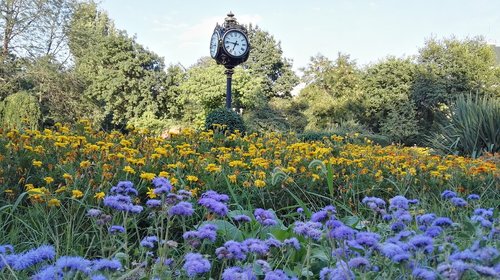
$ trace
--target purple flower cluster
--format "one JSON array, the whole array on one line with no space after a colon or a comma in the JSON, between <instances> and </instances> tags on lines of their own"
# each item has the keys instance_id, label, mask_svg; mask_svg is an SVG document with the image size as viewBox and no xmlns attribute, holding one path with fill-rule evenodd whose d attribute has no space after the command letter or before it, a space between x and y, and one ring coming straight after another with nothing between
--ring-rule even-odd
<instances>
[{"instance_id":1,"label":"purple flower cluster","mask_svg":"<svg viewBox=\"0 0 500 280\"><path fill-rule=\"evenodd\" d=\"M37 248L28 251L24 253L17 254L13 254L14 250L13 246L9 245L0 246L0 269L6 266L10 267L15 271L20 271L44 262L49 261L54 259L56 254L53 246L47 245L43 245ZM7 254L8 251L11 254Z\"/></svg>"},{"instance_id":2,"label":"purple flower cluster","mask_svg":"<svg viewBox=\"0 0 500 280\"><path fill-rule=\"evenodd\" d=\"M143 207L139 205L134 205L130 196L121 194L116 194L118 195L109 195L105 197L104 196L103 202L104 206L106 206L118 211L120 211L132 213L137 214L143 211Z\"/></svg>"},{"instance_id":3,"label":"purple flower cluster","mask_svg":"<svg viewBox=\"0 0 500 280\"><path fill-rule=\"evenodd\" d=\"M111 225L113 226L109 227L108 232L111 234L123 233L125 232L125 228L123 226L117 225Z\"/></svg>"},{"instance_id":4,"label":"purple flower cluster","mask_svg":"<svg viewBox=\"0 0 500 280\"><path fill-rule=\"evenodd\" d=\"M166 194L170 193L172 190L172 186L169 180L163 177L155 177L152 181L154 188L153 193L157 195Z\"/></svg>"},{"instance_id":5,"label":"purple flower cluster","mask_svg":"<svg viewBox=\"0 0 500 280\"><path fill-rule=\"evenodd\" d=\"M210 271L211 267L211 263L200 254L198 253L188 253L185 257L185 262L183 266L183 268L186 272L189 277L194 277L200 274L203 274Z\"/></svg>"},{"instance_id":6,"label":"purple flower cluster","mask_svg":"<svg viewBox=\"0 0 500 280\"><path fill-rule=\"evenodd\" d=\"M218 227L212 224L207 224L202 226L197 230L192 231L188 231L183 234L183 238L193 247L196 248L200 246L202 242L206 239L212 242L215 242L217 234L216 232L217 228Z\"/></svg>"},{"instance_id":7,"label":"purple flower cluster","mask_svg":"<svg viewBox=\"0 0 500 280\"><path fill-rule=\"evenodd\" d=\"M261 209L263 208L256 208L254 212L255 219L262 225L266 227L269 226L273 226L277 224L277 222L275 216L272 211Z\"/></svg>"},{"instance_id":8,"label":"purple flower cluster","mask_svg":"<svg viewBox=\"0 0 500 280\"><path fill-rule=\"evenodd\" d=\"M471 217L471 221L478 223L483 227L489 229L493 228L493 208L488 209L478 208L476 209L475 209L472 216Z\"/></svg>"},{"instance_id":9,"label":"purple flower cluster","mask_svg":"<svg viewBox=\"0 0 500 280\"><path fill-rule=\"evenodd\" d=\"M323 232L322 228L323 224L319 222L315 222L309 221L305 223L303 222L296 222L294 228L294 232L307 238L310 238L317 241L320 240Z\"/></svg>"},{"instance_id":10,"label":"purple flower cluster","mask_svg":"<svg viewBox=\"0 0 500 280\"><path fill-rule=\"evenodd\" d=\"M138 194L138 192L134 187L133 183L130 181L119 181L116 186L113 186L110 190L110 194L119 195L117 194L126 195L133 195L137 196Z\"/></svg>"},{"instance_id":11,"label":"purple flower cluster","mask_svg":"<svg viewBox=\"0 0 500 280\"><path fill-rule=\"evenodd\" d=\"M226 204L229 200L229 197L225 194L220 194L215 191L211 190L202 194L200 199L199 199L198 203L206 208L211 212L220 216L226 216L229 210Z\"/></svg>"},{"instance_id":12,"label":"purple flower cluster","mask_svg":"<svg viewBox=\"0 0 500 280\"><path fill-rule=\"evenodd\" d=\"M182 201L173 206L168 210L168 214L171 216L192 216L194 212L194 210L192 204L193 203Z\"/></svg>"},{"instance_id":13,"label":"purple flower cluster","mask_svg":"<svg viewBox=\"0 0 500 280\"><path fill-rule=\"evenodd\" d=\"M229 267L225 269L222 275L222 280L238 280L242 279L251 280L256 280L257 278L255 274L253 272L252 268L248 266L246 267L241 267L235 266L237 267Z\"/></svg>"},{"instance_id":14,"label":"purple flower cluster","mask_svg":"<svg viewBox=\"0 0 500 280\"><path fill-rule=\"evenodd\" d=\"M309 219L313 222L324 222L331 218L335 218L336 210L334 206L330 205L328 205L319 211L312 214L311 219Z\"/></svg>"},{"instance_id":15,"label":"purple flower cluster","mask_svg":"<svg viewBox=\"0 0 500 280\"><path fill-rule=\"evenodd\" d=\"M158 237L154 236L145 236L140 243L141 246L147 248L151 249L155 247L155 244L157 244L159 240L158 241Z\"/></svg>"}]
</instances>

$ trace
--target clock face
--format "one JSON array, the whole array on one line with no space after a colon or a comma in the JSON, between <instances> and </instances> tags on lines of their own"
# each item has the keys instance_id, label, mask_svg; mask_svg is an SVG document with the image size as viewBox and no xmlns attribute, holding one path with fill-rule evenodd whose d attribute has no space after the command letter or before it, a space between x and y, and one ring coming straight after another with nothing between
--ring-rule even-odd
<instances>
[{"instance_id":1,"label":"clock face","mask_svg":"<svg viewBox=\"0 0 500 280\"><path fill-rule=\"evenodd\" d=\"M215 58L218 52L219 46L219 36L217 32L214 32L211 38L210 45L210 54L212 58Z\"/></svg>"},{"instance_id":2,"label":"clock face","mask_svg":"<svg viewBox=\"0 0 500 280\"><path fill-rule=\"evenodd\" d=\"M224 36L223 42L223 46L227 53L232 56L235 57L240 57L246 54L249 48L248 40L246 36L242 32L235 30L231 30L233 31L228 31Z\"/></svg>"}]
</instances>

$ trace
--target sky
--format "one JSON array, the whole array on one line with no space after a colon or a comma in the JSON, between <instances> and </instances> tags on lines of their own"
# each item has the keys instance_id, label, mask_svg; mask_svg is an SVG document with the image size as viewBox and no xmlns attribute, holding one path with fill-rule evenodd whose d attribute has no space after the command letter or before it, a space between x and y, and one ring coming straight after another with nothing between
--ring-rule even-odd
<instances>
[{"instance_id":1,"label":"sky","mask_svg":"<svg viewBox=\"0 0 500 280\"><path fill-rule=\"evenodd\" d=\"M267 31L280 43L285 57L293 60L293 69L300 75L299 69L308 65L311 57L321 54L332 60L336 59L339 52L347 54L361 66L379 61L390 55L398 57L414 56L429 38L441 39L453 36L459 39L470 37L483 36L488 43L500 45L500 0L291 0L114 0L102 0L100 7L110 15L118 29L125 30L141 44L164 58L167 65L179 63L188 68L204 56L209 56L209 46L211 35L216 23L222 24L228 12L232 11L239 23L258 25L263 30Z\"/></svg>"}]
</instances>

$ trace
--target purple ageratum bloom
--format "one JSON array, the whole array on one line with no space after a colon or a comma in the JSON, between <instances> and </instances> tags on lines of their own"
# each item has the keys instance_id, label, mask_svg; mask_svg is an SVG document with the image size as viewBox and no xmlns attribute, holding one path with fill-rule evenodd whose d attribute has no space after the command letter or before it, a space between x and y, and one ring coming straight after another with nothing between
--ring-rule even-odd
<instances>
[{"instance_id":1,"label":"purple ageratum bloom","mask_svg":"<svg viewBox=\"0 0 500 280\"><path fill-rule=\"evenodd\" d=\"M408 203L412 205L416 205L419 204L419 200L417 199L410 199L409 198Z\"/></svg>"},{"instance_id":2,"label":"purple ageratum bloom","mask_svg":"<svg viewBox=\"0 0 500 280\"><path fill-rule=\"evenodd\" d=\"M437 266L436 271L445 279L460 279L464 271L470 269L469 265L461 261L456 261L451 264L449 263L442 263Z\"/></svg>"},{"instance_id":3,"label":"purple ageratum bloom","mask_svg":"<svg viewBox=\"0 0 500 280\"><path fill-rule=\"evenodd\" d=\"M215 191L211 190L209 190L201 195L201 198L210 198L219 202L228 202L229 200L229 196L225 194L220 194Z\"/></svg>"},{"instance_id":4,"label":"purple ageratum bloom","mask_svg":"<svg viewBox=\"0 0 500 280\"><path fill-rule=\"evenodd\" d=\"M191 240L200 241L195 243L191 243L192 245L195 244L200 245L203 240L207 239L211 241L211 242L215 242L217 234L216 232L217 228L215 225L211 224L207 224L205 225L200 227L198 230L194 231L190 231L186 232L182 235L185 240ZM198 246L193 246L196 247Z\"/></svg>"},{"instance_id":5,"label":"purple ageratum bloom","mask_svg":"<svg viewBox=\"0 0 500 280\"><path fill-rule=\"evenodd\" d=\"M185 199L189 199L189 198L193 197L193 196L192 192L187 190L181 190L183 189L179 190L178 189L177 194L180 196L184 199L185 197Z\"/></svg>"},{"instance_id":6,"label":"purple ageratum bloom","mask_svg":"<svg viewBox=\"0 0 500 280\"><path fill-rule=\"evenodd\" d=\"M91 280L107 280L109 279L105 276L101 274L95 274L97 275L92 275L91 278Z\"/></svg>"},{"instance_id":7,"label":"purple ageratum bloom","mask_svg":"<svg viewBox=\"0 0 500 280\"><path fill-rule=\"evenodd\" d=\"M303 214L304 213L304 209L300 207L299 208L298 207L296 211L298 212L296 213Z\"/></svg>"},{"instance_id":8,"label":"purple ageratum bloom","mask_svg":"<svg viewBox=\"0 0 500 280\"><path fill-rule=\"evenodd\" d=\"M453 204L458 207L464 207L468 205L468 203L463 199L458 197L455 197L451 198L452 205Z\"/></svg>"},{"instance_id":9,"label":"purple ageratum bloom","mask_svg":"<svg viewBox=\"0 0 500 280\"><path fill-rule=\"evenodd\" d=\"M14 253L14 248L13 246L9 244L4 244L6 245L0 245L0 254L5 254L10 253L10 254Z\"/></svg>"},{"instance_id":10,"label":"purple ageratum bloom","mask_svg":"<svg viewBox=\"0 0 500 280\"><path fill-rule=\"evenodd\" d=\"M474 265L472 268L478 273L481 275L489 277L495 277L496 279L500 278L500 273L496 272L494 268L481 265Z\"/></svg>"},{"instance_id":11,"label":"purple ageratum bloom","mask_svg":"<svg viewBox=\"0 0 500 280\"><path fill-rule=\"evenodd\" d=\"M433 213L427 213L429 214L424 214L417 217L417 221L419 225L424 225L428 226L429 225L436 219L436 215Z\"/></svg>"},{"instance_id":12,"label":"purple ageratum bloom","mask_svg":"<svg viewBox=\"0 0 500 280\"><path fill-rule=\"evenodd\" d=\"M391 225L391 230L395 232L399 232L405 229L406 227L406 226L403 222L399 221L397 221L392 224Z\"/></svg>"},{"instance_id":13,"label":"purple ageratum bloom","mask_svg":"<svg viewBox=\"0 0 500 280\"><path fill-rule=\"evenodd\" d=\"M467 249L463 251L459 251L454 253L449 256L449 260L453 261L457 261L457 260L470 262L478 260L479 258L476 254L476 253L468 249Z\"/></svg>"},{"instance_id":14,"label":"purple ageratum bloom","mask_svg":"<svg viewBox=\"0 0 500 280\"><path fill-rule=\"evenodd\" d=\"M260 255L264 255L268 253L269 251L269 246L263 241L259 239L254 238L250 238L245 240L241 243L241 244L247 248L249 253L250 252L255 253Z\"/></svg>"},{"instance_id":15,"label":"purple ageratum bloom","mask_svg":"<svg viewBox=\"0 0 500 280\"><path fill-rule=\"evenodd\" d=\"M332 268L324 267L320 272L320 280L351 280L355 278L354 274L346 267L342 267Z\"/></svg>"},{"instance_id":16,"label":"purple ageratum bloom","mask_svg":"<svg viewBox=\"0 0 500 280\"><path fill-rule=\"evenodd\" d=\"M417 249L423 249L425 253L429 253L432 252L433 248L433 240L431 237L424 235L416 235L408 242L410 245Z\"/></svg>"},{"instance_id":17,"label":"purple ageratum bloom","mask_svg":"<svg viewBox=\"0 0 500 280\"><path fill-rule=\"evenodd\" d=\"M445 199L450 199L454 197L457 197L457 194L454 192L450 190L446 190L441 193L441 197Z\"/></svg>"},{"instance_id":18,"label":"purple ageratum bloom","mask_svg":"<svg viewBox=\"0 0 500 280\"><path fill-rule=\"evenodd\" d=\"M412 217L409 211L400 209L399 209L393 213L393 217L400 221L404 223L408 223L412 221Z\"/></svg>"},{"instance_id":19,"label":"purple ageratum bloom","mask_svg":"<svg viewBox=\"0 0 500 280\"><path fill-rule=\"evenodd\" d=\"M368 247L375 247L380 239L380 235L376 233L368 232L358 232L356 235L356 239L355 239L357 244Z\"/></svg>"},{"instance_id":20,"label":"purple ageratum bloom","mask_svg":"<svg viewBox=\"0 0 500 280\"><path fill-rule=\"evenodd\" d=\"M441 227L437 226L432 226L428 228L427 228L425 232L425 236L426 235L430 237L434 238L440 235L443 230Z\"/></svg>"},{"instance_id":21,"label":"purple ageratum bloom","mask_svg":"<svg viewBox=\"0 0 500 280\"><path fill-rule=\"evenodd\" d=\"M256 275L254 275L251 267L244 267L246 268L238 267L230 267L225 269L222 275L222 280L238 280L242 279L251 280L255 280L257 279Z\"/></svg>"},{"instance_id":22,"label":"purple ageratum bloom","mask_svg":"<svg viewBox=\"0 0 500 280\"><path fill-rule=\"evenodd\" d=\"M102 211L98 209L89 209L87 212L87 216L92 217L97 217L101 215L102 213Z\"/></svg>"},{"instance_id":23,"label":"purple ageratum bloom","mask_svg":"<svg viewBox=\"0 0 500 280\"><path fill-rule=\"evenodd\" d=\"M354 235L355 235L356 231L349 227L344 225L337 227L332 230L331 230L329 235L331 238L345 240L349 240L353 239Z\"/></svg>"},{"instance_id":24,"label":"purple ageratum bloom","mask_svg":"<svg viewBox=\"0 0 500 280\"><path fill-rule=\"evenodd\" d=\"M191 203L182 201L173 206L169 209L168 214L171 216L177 215L178 216L191 216L194 212L194 210Z\"/></svg>"},{"instance_id":25,"label":"purple ageratum bloom","mask_svg":"<svg viewBox=\"0 0 500 280\"><path fill-rule=\"evenodd\" d=\"M381 209L385 208L386 204L386 203L383 199L375 197L365 197L362 199L362 203L366 205L373 210Z\"/></svg>"},{"instance_id":26,"label":"purple ageratum bloom","mask_svg":"<svg viewBox=\"0 0 500 280\"><path fill-rule=\"evenodd\" d=\"M355 257L348 261L348 266L351 268L360 268L364 270L366 270L370 268L370 263L367 258L361 257Z\"/></svg>"},{"instance_id":27,"label":"purple ageratum bloom","mask_svg":"<svg viewBox=\"0 0 500 280\"><path fill-rule=\"evenodd\" d=\"M163 177L155 177L152 181L154 188L153 192L158 195L162 194L169 193L172 191L172 186L169 180Z\"/></svg>"},{"instance_id":28,"label":"purple ageratum bloom","mask_svg":"<svg viewBox=\"0 0 500 280\"><path fill-rule=\"evenodd\" d=\"M62 280L64 275L63 276L63 271L59 268L53 265L49 265L51 266L46 266L43 268L33 276L32 276L31 280Z\"/></svg>"},{"instance_id":29,"label":"purple ageratum bloom","mask_svg":"<svg viewBox=\"0 0 500 280\"><path fill-rule=\"evenodd\" d=\"M110 234L123 233L125 232L125 228L123 226L117 225L111 225L113 226L109 227L108 231Z\"/></svg>"},{"instance_id":30,"label":"purple ageratum bloom","mask_svg":"<svg viewBox=\"0 0 500 280\"><path fill-rule=\"evenodd\" d=\"M269 248L273 247L278 248L282 247L283 243L278 240L272 237L271 237L266 240L265 239L265 243L268 247L269 245Z\"/></svg>"},{"instance_id":31,"label":"purple ageratum bloom","mask_svg":"<svg viewBox=\"0 0 500 280\"><path fill-rule=\"evenodd\" d=\"M300 243L297 238L293 237L292 238L283 240L283 244L286 246L290 246L293 247L297 250L299 250L301 248Z\"/></svg>"},{"instance_id":32,"label":"purple ageratum bloom","mask_svg":"<svg viewBox=\"0 0 500 280\"><path fill-rule=\"evenodd\" d=\"M242 215L237 215L232 218L235 222L242 223L246 223L251 221L251 218L246 215L240 214Z\"/></svg>"},{"instance_id":33,"label":"purple ageratum bloom","mask_svg":"<svg viewBox=\"0 0 500 280\"><path fill-rule=\"evenodd\" d=\"M257 221L262 225L266 227L267 226L273 226L277 224L277 222L274 215L271 211L265 210L261 208L257 208L254 212L254 215Z\"/></svg>"},{"instance_id":34,"label":"purple ageratum bloom","mask_svg":"<svg viewBox=\"0 0 500 280\"><path fill-rule=\"evenodd\" d=\"M467 199L470 200L479 200L480 198L480 196L476 194L471 194L467 196Z\"/></svg>"},{"instance_id":35,"label":"purple ageratum bloom","mask_svg":"<svg viewBox=\"0 0 500 280\"><path fill-rule=\"evenodd\" d=\"M91 267L93 271L100 271L104 270L111 271L117 271L121 269L122 267L120 261L115 259L111 260L107 259L97 259L92 261L92 263Z\"/></svg>"},{"instance_id":36,"label":"purple ageratum bloom","mask_svg":"<svg viewBox=\"0 0 500 280\"><path fill-rule=\"evenodd\" d=\"M148 201L147 199L146 206L149 208L157 208L161 207L161 202L162 204L161 200L153 199L149 199Z\"/></svg>"},{"instance_id":37,"label":"purple ageratum bloom","mask_svg":"<svg viewBox=\"0 0 500 280\"><path fill-rule=\"evenodd\" d=\"M389 221L393 219L393 216L389 214L384 214L382 217L384 221L388 222Z\"/></svg>"},{"instance_id":38,"label":"purple ageratum bloom","mask_svg":"<svg viewBox=\"0 0 500 280\"><path fill-rule=\"evenodd\" d=\"M412 274L414 278L415 276L415 279L428 280L435 280L437 277L436 273L434 271L422 268L414 268Z\"/></svg>"},{"instance_id":39,"label":"purple ageratum bloom","mask_svg":"<svg viewBox=\"0 0 500 280\"><path fill-rule=\"evenodd\" d=\"M121 181L117 183L117 185L111 188L110 191L111 194L132 195L138 195L138 192L134 187L133 183L130 181Z\"/></svg>"},{"instance_id":40,"label":"purple ageratum bloom","mask_svg":"<svg viewBox=\"0 0 500 280\"><path fill-rule=\"evenodd\" d=\"M248 247L238 242L231 240L226 242L225 242L223 247L220 247L215 250L216 254L219 259L228 259L245 260L246 258L246 254L248 251Z\"/></svg>"},{"instance_id":41,"label":"purple ageratum bloom","mask_svg":"<svg viewBox=\"0 0 500 280\"><path fill-rule=\"evenodd\" d=\"M14 259L8 260L6 261L9 263L13 270L17 271L25 269L40 263L49 260L53 260L55 257L55 250L53 246L47 245L43 245L37 248L32 249L22 254L16 255Z\"/></svg>"},{"instance_id":42,"label":"purple ageratum bloom","mask_svg":"<svg viewBox=\"0 0 500 280\"><path fill-rule=\"evenodd\" d=\"M188 276L192 278L200 274L203 274L210 271L211 267L211 263L200 254L198 253L188 253L185 257L185 264L184 262L183 268L186 272Z\"/></svg>"},{"instance_id":43,"label":"purple ageratum bloom","mask_svg":"<svg viewBox=\"0 0 500 280\"><path fill-rule=\"evenodd\" d=\"M450 226L454 223L453 222L450 218L444 217L438 217L433 223L434 226L438 226L443 227Z\"/></svg>"},{"instance_id":44,"label":"purple ageratum bloom","mask_svg":"<svg viewBox=\"0 0 500 280\"><path fill-rule=\"evenodd\" d=\"M498 249L488 246L489 247L484 247L477 250L475 252L478 258L481 262L483 264L492 264L492 262L500 256Z\"/></svg>"},{"instance_id":45,"label":"purple ageratum bloom","mask_svg":"<svg viewBox=\"0 0 500 280\"><path fill-rule=\"evenodd\" d=\"M75 271L79 271L85 274L89 274L91 271L91 261L90 261L79 256L63 256L57 259L55 266L59 268L63 271L69 271L67 270Z\"/></svg>"},{"instance_id":46,"label":"purple ageratum bloom","mask_svg":"<svg viewBox=\"0 0 500 280\"><path fill-rule=\"evenodd\" d=\"M269 271L265 273L264 280L286 280L291 279L283 270L277 269L273 271Z\"/></svg>"},{"instance_id":47,"label":"purple ageratum bloom","mask_svg":"<svg viewBox=\"0 0 500 280\"><path fill-rule=\"evenodd\" d=\"M390 204L390 209L402 209L406 210L409 208L408 201L404 196L396 196L389 200Z\"/></svg>"},{"instance_id":48,"label":"purple ageratum bloom","mask_svg":"<svg viewBox=\"0 0 500 280\"><path fill-rule=\"evenodd\" d=\"M155 236L145 236L140 243L141 246L144 247L149 248L151 249L155 247L155 243L158 243L158 238Z\"/></svg>"},{"instance_id":49,"label":"purple ageratum bloom","mask_svg":"<svg viewBox=\"0 0 500 280\"><path fill-rule=\"evenodd\" d=\"M199 199L198 203L206 208L211 212L216 214L220 216L226 216L229 210L226 204L210 197L203 197Z\"/></svg>"},{"instance_id":50,"label":"purple ageratum bloom","mask_svg":"<svg viewBox=\"0 0 500 280\"><path fill-rule=\"evenodd\" d=\"M136 214L141 212L143 210L142 206L137 205L133 205L132 200L130 196L122 195L123 194L118 194L116 195L111 195L104 197L103 202L104 205L118 211L128 212Z\"/></svg>"},{"instance_id":51,"label":"purple ageratum bloom","mask_svg":"<svg viewBox=\"0 0 500 280\"><path fill-rule=\"evenodd\" d=\"M328 205L321 210L317 212L312 214L311 219L312 222L323 222L327 220L331 217L334 217L334 215L336 212L336 210L334 206L330 205Z\"/></svg>"},{"instance_id":52,"label":"purple ageratum bloom","mask_svg":"<svg viewBox=\"0 0 500 280\"><path fill-rule=\"evenodd\" d=\"M320 240L323 232L322 228L322 224L319 222L315 222L309 221L305 223L303 222L296 222L294 228L294 232L307 238L310 238L317 241Z\"/></svg>"}]
</instances>

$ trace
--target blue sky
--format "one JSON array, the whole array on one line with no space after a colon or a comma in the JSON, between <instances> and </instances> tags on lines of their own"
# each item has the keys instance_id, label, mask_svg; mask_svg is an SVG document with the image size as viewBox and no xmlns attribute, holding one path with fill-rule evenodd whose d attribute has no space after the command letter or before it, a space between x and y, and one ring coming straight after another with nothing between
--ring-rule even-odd
<instances>
[{"instance_id":1,"label":"blue sky","mask_svg":"<svg viewBox=\"0 0 500 280\"><path fill-rule=\"evenodd\" d=\"M280 42L285 57L293 59L293 66L295 70L308 64L310 57L320 53L331 59L336 59L338 52L347 53L361 65L377 61L389 55L400 57L417 54L418 50L429 37L440 38L455 36L460 39L482 35L489 43L500 45L500 0L313 0L309 1L287 0L198 0L102 0L101 6L115 22L117 28L127 31L129 35L135 35L138 42L164 58L167 64L179 62L187 67L195 63L200 57L209 55L209 43L211 34L216 23L222 23L228 11L232 11L240 23L252 23L269 32Z\"/></svg>"}]
</instances>

